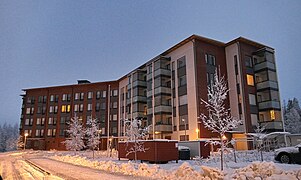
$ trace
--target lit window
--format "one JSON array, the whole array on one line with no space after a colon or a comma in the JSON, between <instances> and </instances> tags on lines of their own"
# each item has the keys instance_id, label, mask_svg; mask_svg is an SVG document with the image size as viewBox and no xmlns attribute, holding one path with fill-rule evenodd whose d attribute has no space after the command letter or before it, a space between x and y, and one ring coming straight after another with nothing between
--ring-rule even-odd
<instances>
[{"instance_id":1,"label":"lit window","mask_svg":"<svg viewBox=\"0 0 301 180\"><path fill-rule=\"evenodd\" d=\"M113 114L113 121L117 121L117 114Z\"/></svg>"},{"instance_id":2,"label":"lit window","mask_svg":"<svg viewBox=\"0 0 301 180\"><path fill-rule=\"evenodd\" d=\"M71 110L71 105L67 105L67 112L70 112Z\"/></svg>"},{"instance_id":3,"label":"lit window","mask_svg":"<svg viewBox=\"0 0 301 180\"><path fill-rule=\"evenodd\" d=\"M62 108L61 110L64 114L66 111L66 105L62 105Z\"/></svg>"},{"instance_id":4,"label":"lit window","mask_svg":"<svg viewBox=\"0 0 301 180\"><path fill-rule=\"evenodd\" d=\"M275 120L276 119L275 116L275 111L274 110L270 110L270 116L271 120Z\"/></svg>"},{"instance_id":5,"label":"lit window","mask_svg":"<svg viewBox=\"0 0 301 180\"><path fill-rule=\"evenodd\" d=\"M251 86L254 86L254 79L253 75L251 75L247 74L247 84Z\"/></svg>"}]
</instances>

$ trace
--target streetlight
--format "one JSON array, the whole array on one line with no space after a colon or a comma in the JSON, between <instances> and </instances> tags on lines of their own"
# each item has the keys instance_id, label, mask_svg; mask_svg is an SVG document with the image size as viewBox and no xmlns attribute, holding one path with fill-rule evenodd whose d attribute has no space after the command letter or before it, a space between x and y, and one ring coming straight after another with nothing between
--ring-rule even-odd
<instances>
[{"instance_id":1,"label":"streetlight","mask_svg":"<svg viewBox=\"0 0 301 180\"><path fill-rule=\"evenodd\" d=\"M196 131L197 135L197 140L199 137L199 133L200 131L197 127Z\"/></svg>"},{"instance_id":2,"label":"streetlight","mask_svg":"<svg viewBox=\"0 0 301 180\"><path fill-rule=\"evenodd\" d=\"M182 119L183 123L184 121L185 129L185 134L184 141L186 141L186 123L185 119Z\"/></svg>"},{"instance_id":3,"label":"streetlight","mask_svg":"<svg viewBox=\"0 0 301 180\"><path fill-rule=\"evenodd\" d=\"M30 134L26 133L23 135L25 136L24 145L24 151L26 148L26 144L27 136Z\"/></svg>"}]
</instances>

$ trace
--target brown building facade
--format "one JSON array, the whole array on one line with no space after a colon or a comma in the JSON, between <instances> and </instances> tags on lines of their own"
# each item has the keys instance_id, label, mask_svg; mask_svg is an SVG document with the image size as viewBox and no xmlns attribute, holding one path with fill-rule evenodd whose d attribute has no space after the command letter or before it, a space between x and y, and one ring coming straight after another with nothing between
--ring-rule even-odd
<instances>
[{"instance_id":1,"label":"brown building facade","mask_svg":"<svg viewBox=\"0 0 301 180\"><path fill-rule=\"evenodd\" d=\"M282 123L278 83L275 62L274 49L256 42L240 37L230 42L225 43L202 37L196 35L192 35L146 63L116 81L93 83L82 81L74 85L28 89L24 90L20 134L29 133L27 147L37 149L64 149L62 142L66 137L67 122L76 114L85 124L89 116L97 118L103 139L102 148L106 147L106 137L122 138L124 131L123 123L125 119L141 118L144 126L152 125L149 138L183 140L208 139L216 136L205 128L198 118L201 113L207 113L200 99L207 99L207 87L212 81L216 69L227 79L230 90L228 100L226 104L231 110L232 115L243 120L242 125L230 134L235 138L245 138L245 133L252 132L258 123L264 125L268 131L283 131ZM241 143L241 150L248 145ZM109 126L109 135L107 129Z\"/></svg>"}]
</instances>

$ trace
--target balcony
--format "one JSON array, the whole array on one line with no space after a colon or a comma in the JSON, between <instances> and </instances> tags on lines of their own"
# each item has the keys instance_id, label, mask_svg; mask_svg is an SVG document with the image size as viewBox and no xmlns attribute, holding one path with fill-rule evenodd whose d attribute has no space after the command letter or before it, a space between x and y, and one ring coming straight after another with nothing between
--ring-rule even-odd
<instances>
[{"instance_id":1,"label":"balcony","mask_svg":"<svg viewBox=\"0 0 301 180\"><path fill-rule=\"evenodd\" d=\"M133 103L136 102L147 102L147 98L144 96L136 96L134 97L133 98Z\"/></svg>"},{"instance_id":2,"label":"balcony","mask_svg":"<svg viewBox=\"0 0 301 180\"><path fill-rule=\"evenodd\" d=\"M155 113L161 112L165 112L172 113L172 107L170 106L164 106L163 105L155 107Z\"/></svg>"},{"instance_id":3,"label":"balcony","mask_svg":"<svg viewBox=\"0 0 301 180\"><path fill-rule=\"evenodd\" d=\"M157 132L161 132L172 133L172 125L170 124L159 124L155 125L155 131Z\"/></svg>"},{"instance_id":4,"label":"balcony","mask_svg":"<svg viewBox=\"0 0 301 180\"><path fill-rule=\"evenodd\" d=\"M274 65L273 63L268 61L264 61L264 62L254 65L254 70L255 72L260 70L263 69L268 68L273 70L277 70L276 69L275 63Z\"/></svg>"},{"instance_id":5,"label":"balcony","mask_svg":"<svg viewBox=\"0 0 301 180\"><path fill-rule=\"evenodd\" d=\"M159 94L163 93L167 94L171 94L171 88L167 87L161 87L163 86L155 88L155 94Z\"/></svg>"},{"instance_id":6,"label":"balcony","mask_svg":"<svg viewBox=\"0 0 301 180\"><path fill-rule=\"evenodd\" d=\"M134 81L133 83L133 87L139 86L146 87L147 86L146 81L136 80L138 81Z\"/></svg>"},{"instance_id":7,"label":"balcony","mask_svg":"<svg viewBox=\"0 0 301 180\"><path fill-rule=\"evenodd\" d=\"M273 131L282 131L283 129L283 122L281 121L269 121L267 122L261 122L260 124L263 128L264 126L266 130Z\"/></svg>"},{"instance_id":8,"label":"balcony","mask_svg":"<svg viewBox=\"0 0 301 180\"><path fill-rule=\"evenodd\" d=\"M278 83L274 81L263 81L265 82L261 82L256 84L257 90L265 89L270 88L274 89L278 89Z\"/></svg>"},{"instance_id":9,"label":"balcony","mask_svg":"<svg viewBox=\"0 0 301 180\"><path fill-rule=\"evenodd\" d=\"M280 109L280 102L278 101L266 101L264 102L259 102L258 104L258 108L259 110L272 109Z\"/></svg>"},{"instance_id":10,"label":"balcony","mask_svg":"<svg viewBox=\"0 0 301 180\"><path fill-rule=\"evenodd\" d=\"M155 77L160 75L171 76L171 71L167 69L157 69L154 73L154 77Z\"/></svg>"}]
</instances>

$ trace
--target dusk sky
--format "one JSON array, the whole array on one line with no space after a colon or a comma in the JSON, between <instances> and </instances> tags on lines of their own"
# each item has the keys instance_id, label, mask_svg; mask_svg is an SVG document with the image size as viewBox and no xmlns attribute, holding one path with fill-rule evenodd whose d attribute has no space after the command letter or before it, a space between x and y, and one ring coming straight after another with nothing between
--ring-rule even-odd
<instances>
[{"instance_id":1,"label":"dusk sky","mask_svg":"<svg viewBox=\"0 0 301 180\"><path fill-rule=\"evenodd\" d=\"M20 121L22 89L28 88L70 84L76 83L77 79L87 79L93 82L115 80L193 34L211 38L223 42L227 42L240 36L262 43L275 48L279 82L282 100L295 97L301 100L301 72L301 39L301 0L279 1L222 1L191 1L187 0L179 1L158 0L154 1L135 0L81 1L51 0L29 1L0 0L0 97L0 124L4 122L13 123Z\"/></svg>"}]
</instances>

